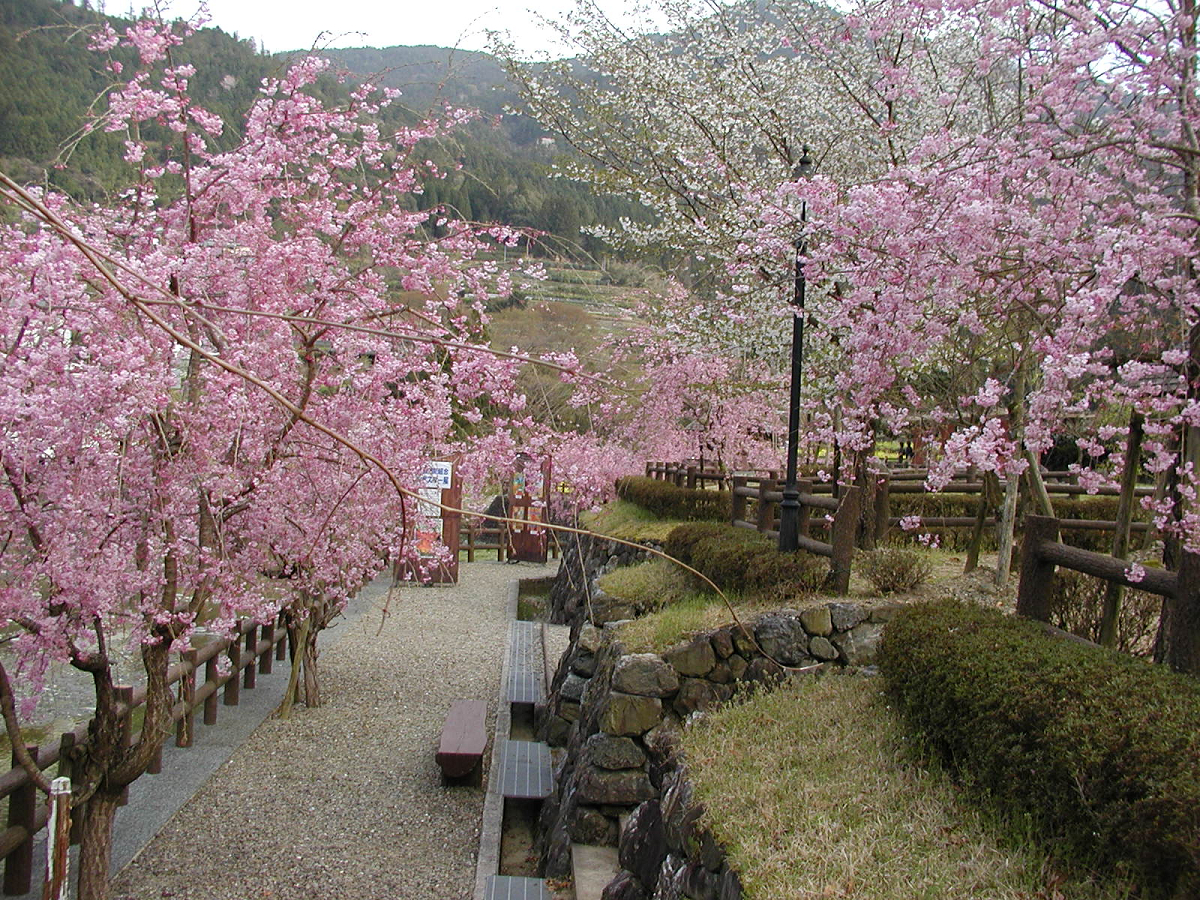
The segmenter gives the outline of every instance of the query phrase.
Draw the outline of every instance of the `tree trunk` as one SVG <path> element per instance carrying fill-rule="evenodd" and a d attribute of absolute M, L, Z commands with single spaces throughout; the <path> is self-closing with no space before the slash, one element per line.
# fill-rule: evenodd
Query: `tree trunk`
<path fill-rule="evenodd" d="M 110 871 L 113 821 L 120 801 L 121 791 L 98 790 L 89 799 L 82 813 L 81 843 L 79 857 L 78 900 L 103 900 L 107 897 Z"/>
<path fill-rule="evenodd" d="M 998 553 L 995 582 L 998 586 L 1002 586 L 1007 582 L 1011 566 L 1014 541 L 1014 531 L 1019 495 L 1019 477 L 1010 475 L 1006 485 L 1000 523 Z"/>
<path fill-rule="evenodd" d="M 1001 587 L 1007 582 L 1011 567 L 1014 544 L 1014 533 L 1019 495 L 1020 477 L 1010 473 L 1007 479 L 998 540 L 999 544 L 995 584 Z M 1024 435 L 1025 372 L 1019 366 L 1015 374 L 1011 397 L 1009 401 L 1009 414 L 1013 436 L 1018 448 L 1018 453 L 1022 452 Z"/>
<path fill-rule="evenodd" d="M 983 488 L 981 492 L 974 525 L 964 567 L 964 575 L 977 569 L 988 511 L 996 506 L 999 496 L 998 478 L 994 472 L 985 472 L 982 477 L 983 481 Z"/>
<path fill-rule="evenodd" d="M 319 686 L 319 672 L 317 662 L 318 655 L 317 642 L 321 630 L 315 629 L 310 629 L 303 644 L 303 701 L 308 708 L 316 708 L 321 706 L 321 700 Z"/>
<path fill-rule="evenodd" d="M 1140 460 L 1144 419 L 1141 413 L 1135 410 L 1131 412 L 1116 520 L 1116 527 L 1112 544 L 1112 556 L 1122 559 L 1127 558 L 1138 468 Z M 1106 586 L 1100 634 L 1101 646 L 1112 647 L 1116 644 L 1118 619 L 1125 588 L 1117 582 L 1108 582 Z"/>

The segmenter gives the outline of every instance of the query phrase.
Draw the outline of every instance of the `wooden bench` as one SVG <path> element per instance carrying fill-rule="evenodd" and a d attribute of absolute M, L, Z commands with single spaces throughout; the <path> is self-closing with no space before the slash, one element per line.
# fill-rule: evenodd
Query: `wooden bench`
<path fill-rule="evenodd" d="M 487 745 L 486 719 L 487 713 L 487 702 L 479 700 L 459 700 L 454 702 L 446 717 L 436 758 L 446 780 L 460 780 L 472 775 L 481 775 L 482 769 L 480 764 Z"/>

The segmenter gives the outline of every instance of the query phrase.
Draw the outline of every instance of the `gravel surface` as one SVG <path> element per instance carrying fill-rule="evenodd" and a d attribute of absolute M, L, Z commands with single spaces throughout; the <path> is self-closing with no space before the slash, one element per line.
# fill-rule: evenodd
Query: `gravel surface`
<path fill-rule="evenodd" d="M 443 786 L 433 757 L 444 715 L 455 698 L 482 699 L 489 703 L 489 729 L 494 718 L 508 627 L 507 586 L 511 579 L 552 574 L 556 565 L 462 564 L 458 587 L 404 587 L 394 591 L 386 617 L 376 608 L 340 628 L 341 637 L 320 655 L 324 707 L 311 710 L 297 707 L 290 720 L 268 719 L 112 884 L 113 899 L 176 898 L 180 900 L 285 900 L 310 898 L 454 900 L 471 896 L 484 794 L 481 788 Z"/>

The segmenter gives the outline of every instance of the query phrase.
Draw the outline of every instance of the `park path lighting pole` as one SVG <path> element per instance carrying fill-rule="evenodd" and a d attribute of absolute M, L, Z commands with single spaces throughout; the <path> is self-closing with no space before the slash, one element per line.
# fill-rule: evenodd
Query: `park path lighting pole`
<path fill-rule="evenodd" d="M 800 407 L 800 391 L 802 376 L 806 284 L 803 259 L 807 251 L 805 228 L 807 217 L 807 201 L 802 199 L 800 216 L 801 230 L 794 243 L 795 257 L 793 328 L 791 351 L 791 367 L 788 435 L 785 484 L 780 505 L 780 521 L 778 549 L 784 553 L 797 550 L 800 505 L 797 477 Z M 810 176 L 813 166 L 806 144 L 793 173 L 797 181 Z"/>

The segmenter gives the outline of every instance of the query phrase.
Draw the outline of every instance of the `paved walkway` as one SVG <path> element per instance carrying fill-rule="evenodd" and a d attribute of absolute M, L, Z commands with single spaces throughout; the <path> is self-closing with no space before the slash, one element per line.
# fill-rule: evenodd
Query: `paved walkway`
<path fill-rule="evenodd" d="M 119 822 L 113 869 L 137 854 L 113 882 L 113 900 L 168 897 L 178 900 L 287 900 L 309 898 L 453 900 L 471 895 L 483 798 L 480 788 L 442 788 L 433 755 L 443 716 L 454 698 L 478 698 L 495 707 L 507 631 L 507 585 L 513 578 L 551 575 L 557 566 L 505 565 L 485 561 L 462 565 L 458 587 L 404 587 L 394 592 L 383 617 L 388 581 L 382 578 L 359 594 L 346 617 L 325 642 L 320 659 L 325 706 L 315 710 L 297 708 L 290 720 L 262 719 L 276 706 L 286 680 L 285 666 L 244 696 L 238 715 L 221 709 L 228 727 L 255 703 L 253 734 L 220 738 L 207 728 L 198 728 L 196 745 L 183 761 L 164 759 L 164 775 L 145 777 L 122 819 L 139 823 Z M 183 775 L 197 766 L 197 749 L 222 743 L 233 753 L 199 786 Z M 159 834 L 138 852 L 137 830 Z"/>

